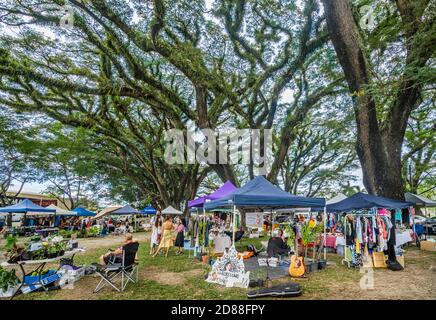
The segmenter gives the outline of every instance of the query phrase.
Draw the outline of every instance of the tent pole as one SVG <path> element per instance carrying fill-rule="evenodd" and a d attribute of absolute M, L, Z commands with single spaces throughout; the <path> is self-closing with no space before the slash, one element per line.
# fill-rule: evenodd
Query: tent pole
<path fill-rule="evenodd" d="M 412 224 L 413 230 L 415 241 L 415 245 L 418 246 L 418 241 L 415 226 L 415 218 L 413 214 L 412 216 Z M 410 209 L 414 207 L 409 207 L 409 211 L 410 215 L 412 211 L 412 209 Z"/>
<path fill-rule="evenodd" d="M 324 206 L 324 233 L 323 242 L 324 250 L 323 248 L 324 252 L 324 259 L 326 262 L 326 231 L 327 215 L 326 206 Z"/>
<path fill-rule="evenodd" d="M 205 223 L 204 225 L 203 234 L 202 252 L 203 253 L 205 252 L 205 248 L 206 232 L 206 213 L 204 203 L 203 205 L 203 219 Z"/>
<path fill-rule="evenodd" d="M 235 227 L 236 229 L 235 221 L 236 223 L 235 219 L 236 211 L 235 203 L 233 201 L 233 213 L 232 220 L 233 218 L 232 229 L 233 229 L 232 232 L 232 237 L 233 237 L 232 241 L 234 246 L 235 246 Z"/>

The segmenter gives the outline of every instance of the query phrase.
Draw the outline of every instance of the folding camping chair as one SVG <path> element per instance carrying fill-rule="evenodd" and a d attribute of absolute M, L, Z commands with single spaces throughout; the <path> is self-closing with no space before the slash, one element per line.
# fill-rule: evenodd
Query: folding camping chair
<path fill-rule="evenodd" d="M 139 243 L 133 242 L 123 246 L 123 250 L 122 259 L 121 263 L 115 263 L 115 257 L 104 267 L 95 272 L 102 278 L 94 290 L 94 294 L 98 292 L 107 285 L 109 285 L 113 288 L 119 292 L 123 292 L 129 282 L 136 283 L 138 280 L 138 265 L 135 261 L 137 250 L 138 252 Z M 120 277 L 121 280 L 118 286 L 115 281 Z"/>

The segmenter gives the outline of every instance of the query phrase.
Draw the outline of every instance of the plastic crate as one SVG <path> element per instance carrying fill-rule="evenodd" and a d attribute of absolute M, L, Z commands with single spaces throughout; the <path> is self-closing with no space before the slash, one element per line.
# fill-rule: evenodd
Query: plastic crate
<path fill-rule="evenodd" d="M 41 277 L 37 276 L 26 275 L 24 278 L 24 284 L 27 285 L 31 285 L 37 283 L 41 280 L 41 281 L 51 276 L 57 272 L 51 268 L 46 274 L 41 275 Z"/>
<path fill-rule="evenodd" d="M 44 286 L 45 286 L 58 280 L 62 277 L 62 275 L 58 273 L 54 273 L 49 276 L 46 277 L 42 280 L 41 281 Z M 36 290 L 42 287 L 43 286 L 39 284 L 33 285 L 34 284 L 30 285 L 27 285 L 22 287 L 21 290 L 23 294 L 26 294 Z"/>

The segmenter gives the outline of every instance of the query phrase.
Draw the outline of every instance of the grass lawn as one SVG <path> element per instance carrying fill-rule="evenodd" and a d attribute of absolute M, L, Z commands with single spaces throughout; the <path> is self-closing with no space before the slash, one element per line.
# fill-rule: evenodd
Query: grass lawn
<path fill-rule="evenodd" d="M 229 299 L 246 299 L 246 290 L 238 288 L 227 288 L 203 281 L 209 269 L 188 255 L 186 251 L 184 255 L 176 256 L 173 248 L 168 257 L 160 256 L 154 258 L 149 255 L 149 243 L 145 241 L 140 244 L 139 255 L 139 282 L 135 284 L 130 283 L 124 293 L 118 293 L 107 287 L 97 294 L 92 293 L 100 278 L 94 275 L 86 276 L 74 284 L 74 289 L 68 289 L 19 295 L 16 299 L 120 299 L 216 299 L 220 300 Z M 414 247 L 409 247 L 406 251 L 406 270 L 399 272 L 394 272 L 383 269 L 375 269 L 375 290 L 363 290 L 359 288 L 359 282 L 362 276 L 358 269 L 348 268 L 341 264 L 341 257 L 335 254 L 328 254 L 329 267 L 325 270 L 308 274 L 304 278 L 294 279 L 287 277 L 273 281 L 273 284 L 289 281 L 301 283 L 303 290 L 303 295 L 297 299 L 389 299 L 394 298 L 429 299 L 436 299 L 435 292 L 435 278 L 432 266 L 436 264 L 436 253 L 421 251 Z M 90 264 L 97 261 L 99 256 L 105 253 L 109 247 L 101 247 L 76 255 L 75 261 L 76 265 L 85 264 Z M 241 251 L 245 250 L 247 245 L 252 243 L 260 247 L 260 240 L 244 238 L 236 247 Z M 414 292 L 409 291 L 412 285 L 417 286 Z"/>

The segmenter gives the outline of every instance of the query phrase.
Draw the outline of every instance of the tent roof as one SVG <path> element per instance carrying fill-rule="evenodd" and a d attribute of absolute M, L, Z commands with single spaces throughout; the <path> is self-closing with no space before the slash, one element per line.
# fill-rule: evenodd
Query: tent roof
<path fill-rule="evenodd" d="M 93 212 L 81 207 L 78 207 L 72 210 L 73 211 L 77 213 L 77 216 L 96 216 L 96 213 Z"/>
<path fill-rule="evenodd" d="M 228 207 L 233 204 L 239 207 L 249 206 L 254 207 L 268 207 L 272 208 L 289 207 L 300 207 L 323 206 L 325 205 L 325 198 L 311 198 L 292 195 L 282 190 L 268 181 L 262 176 L 257 176 L 242 187 L 227 195 L 219 199 L 205 203 L 205 208 L 209 210 L 221 207 Z"/>
<path fill-rule="evenodd" d="M 110 214 L 113 215 L 121 215 L 136 214 L 140 213 L 140 212 L 129 205 L 125 205 L 125 206 L 116 210 L 111 212 Z"/>
<path fill-rule="evenodd" d="M 194 207 L 203 207 L 205 202 L 208 200 L 214 200 L 219 199 L 232 192 L 236 190 L 237 188 L 230 181 L 226 181 L 222 186 L 212 193 L 208 195 L 200 197 L 196 199 L 188 201 L 188 206 L 189 208 Z"/>
<path fill-rule="evenodd" d="M 436 201 L 429 199 L 420 195 L 412 194 L 414 193 L 407 193 L 409 192 L 405 193 L 405 197 L 406 201 L 413 202 L 416 206 L 431 207 L 436 207 Z"/>
<path fill-rule="evenodd" d="M 77 214 L 77 213 L 72 211 L 61 208 L 56 206 L 57 205 L 52 204 L 47 207 L 47 208 L 54 209 L 57 216 L 58 215 L 76 216 Z"/>
<path fill-rule="evenodd" d="M 349 211 L 362 209 L 381 208 L 386 208 L 390 209 L 403 208 L 413 205 L 411 202 L 401 201 L 378 196 L 367 194 L 361 193 L 359 192 L 339 202 L 333 204 L 327 205 L 327 211 L 332 212 L 345 212 Z"/>
<path fill-rule="evenodd" d="M 156 214 L 156 212 L 157 212 L 155 208 L 150 205 L 146 206 L 144 209 L 140 210 L 140 213 L 151 214 Z"/>
<path fill-rule="evenodd" d="M 24 199 L 18 203 L 13 205 L 1 208 L 0 207 L 0 212 L 15 213 L 26 213 L 30 212 L 47 213 L 52 213 L 54 214 L 56 210 L 54 209 L 47 208 L 34 204 L 31 200 L 27 199 Z"/>
<path fill-rule="evenodd" d="M 120 205 L 112 205 L 114 206 L 109 206 L 105 208 L 96 215 L 95 218 L 98 219 L 104 216 L 108 215 L 112 212 L 118 209 L 122 208 L 122 206 Z"/>
<path fill-rule="evenodd" d="M 171 206 L 169 206 L 160 213 L 165 214 L 170 214 L 179 215 L 184 213 L 180 211 Z"/>
<path fill-rule="evenodd" d="M 334 197 L 326 201 L 326 205 L 328 205 L 332 204 L 337 203 L 347 198 L 347 196 L 341 193 L 339 193 Z M 319 212 L 324 211 L 324 207 L 313 207 L 309 209 L 311 210 L 309 211 L 314 212 Z"/>

